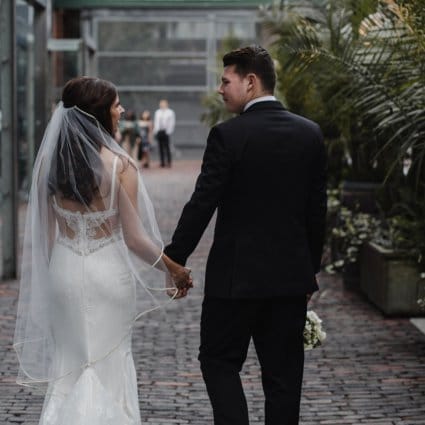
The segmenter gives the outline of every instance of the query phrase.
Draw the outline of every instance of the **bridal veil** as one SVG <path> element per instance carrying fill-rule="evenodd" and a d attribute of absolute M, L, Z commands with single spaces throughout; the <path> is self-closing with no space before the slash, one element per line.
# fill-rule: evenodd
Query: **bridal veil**
<path fill-rule="evenodd" d="M 27 212 L 24 237 L 20 291 L 14 345 L 19 361 L 18 384 L 42 386 L 61 378 L 51 365 L 55 355 L 55 340 L 51 330 L 55 319 L 49 304 L 55 284 L 49 273 L 49 263 L 54 245 L 61 237 L 78 255 L 87 255 L 108 243 L 115 243 L 118 248 L 117 252 L 137 283 L 138 293 L 138 312 L 134 319 L 169 302 L 165 289 L 166 268 L 161 259 L 163 245 L 156 221 L 153 207 L 136 164 L 94 117 L 75 106 L 66 109 L 61 101 L 54 112 L 46 131 L 36 159 Z M 120 342 L 119 338 L 110 344 L 104 355 L 108 355 Z M 54 209 L 62 210 L 62 217 L 70 216 L 61 222 Z M 85 228 L 81 230 L 81 223 L 85 223 Z"/>

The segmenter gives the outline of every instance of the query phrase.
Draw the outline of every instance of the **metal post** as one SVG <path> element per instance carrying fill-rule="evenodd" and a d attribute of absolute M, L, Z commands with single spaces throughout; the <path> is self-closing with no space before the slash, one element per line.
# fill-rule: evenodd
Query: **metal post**
<path fill-rule="evenodd" d="M 84 53 L 84 57 L 83 74 L 89 76 L 95 75 L 94 68 L 94 55 L 96 51 L 96 45 L 92 35 L 90 31 L 90 23 L 88 15 L 82 15 L 82 33 Z"/>
<path fill-rule="evenodd" d="M 209 93 L 217 89 L 217 50 L 216 43 L 217 45 L 216 26 L 216 15 L 212 13 L 208 15 L 207 50 L 207 85 Z"/>
<path fill-rule="evenodd" d="M 1 96 L 2 126 L 0 159 L 2 172 L 0 180 L 1 201 L 2 233 L 2 278 L 16 278 L 17 262 L 18 229 L 17 188 L 17 148 L 16 125 L 16 63 L 15 2 L 11 0 L 1 0 L 0 5 L 0 32 L 1 36 L 0 51 L 0 72 Z"/>
<path fill-rule="evenodd" d="M 34 69 L 34 103 L 35 107 L 34 114 L 34 128 L 35 152 L 37 152 L 38 148 L 41 143 L 51 107 L 47 101 L 47 79 L 46 72 L 48 68 L 47 39 L 48 10 L 37 2 L 34 6 L 34 56 L 36 59 Z"/>
<path fill-rule="evenodd" d="M 34 83 L 34 68 L 35 64 L 34 57 L 34 38 L 33 34 L 27 34 L 27 45 L 28 59 L 26 80 L 27 92 L 26 101 L 27 131 L 27 142 L 28 148 L 26 166 L 27 171 L 28 189 L 30 188 L 32 179 L 32 173 L 35 156 L 35 141 L 34 137 L 35 123 L 34 114 L 35 116 L 34 93 L 35 88 Z"/>

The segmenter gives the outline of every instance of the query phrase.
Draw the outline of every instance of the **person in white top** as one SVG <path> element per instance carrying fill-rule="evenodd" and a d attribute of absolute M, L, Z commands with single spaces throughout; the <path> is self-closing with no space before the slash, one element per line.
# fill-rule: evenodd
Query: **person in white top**
<path fill-rule="evenodd" d="M 171 161 L 170 138 L 171 134 L 174 132 L 175 124 L 175 114 L 173 110 L 169 108 L 168 101 L 162 98 L 159 103 L 159 109 L 156 110 L 154 117 L 154 134 L 158 142 L 159 147 L 160 161 L 161 168 L 166 166 L 171 167 Z"/>

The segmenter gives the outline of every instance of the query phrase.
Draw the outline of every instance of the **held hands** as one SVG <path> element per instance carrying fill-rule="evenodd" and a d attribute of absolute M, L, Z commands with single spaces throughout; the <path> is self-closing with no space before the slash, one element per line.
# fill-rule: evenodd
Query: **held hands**
<path fill-rule="evenodd" d="M 189 290 L 189 288 L 188 287 L 182 288 L 178 288 L 175 283 L 175 282 L 172 281 L 172 278 L 170 274 L 167 274 L 166 278 L 166 282 L 167 294 L 170 298 L 177 299 L 184 298 L 187 294 Z"/>
<path fill-rule="evenodd" d="M 189 289 L 193 287 L 193 281 L 190 269 L 179 264 L 175 262 L 165 255 L 164 254 L 163 259 L 165 264 L 169 272 L 166 277 L 166 283 L 167 293 L 170 297 L 175 298 L 182 298 L 186 296 L 189 290 Z"/>

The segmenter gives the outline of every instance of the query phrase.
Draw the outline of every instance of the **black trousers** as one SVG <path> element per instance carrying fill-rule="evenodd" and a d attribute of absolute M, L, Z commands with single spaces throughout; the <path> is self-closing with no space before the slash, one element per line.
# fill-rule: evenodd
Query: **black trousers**
<path fill-rule="evenodd" d="M 169 135 L 164 131 L 159 131 L 157 135 L 158 144 L 159 146 L 160 162 L 160 166 L 171 165 L 170 139 Z"/>
<path fill-rule="evenodd" d="M 306 296 L 299 297 L 284 297 L 265 299 L 226 299 L 205 297 L 203 301 L 201 323 L 201 341 L 199 358 L 202 372 L 212 406 L 215 425 L 249 425 L 248 409 L 239 374 L 246 358 L 249 344 L 252 337 L 261 368 L 262 383 L 265 397 L 265 425 L 297 425 L 299 421 L 299 413 L 304 361 L 303 335 L 306 313 Z"/>

